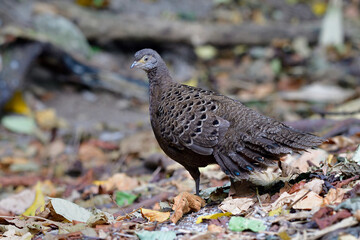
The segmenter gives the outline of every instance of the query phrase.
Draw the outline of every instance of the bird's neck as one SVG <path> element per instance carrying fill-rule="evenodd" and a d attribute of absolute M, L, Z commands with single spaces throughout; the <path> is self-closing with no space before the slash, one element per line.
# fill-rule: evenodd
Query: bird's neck
<path fill-rule="evenodd" d="M 149 81 L 150 86 L 154 85 L 158 85 L 162 86 L 165 84 L 172 82 L 172 79 L 170 75 L 169 71 L 166 66 L 164 62 L 163 64 L 159 64 L 156 68 L 150 69 L 152 70 L 147 71 L 147 74 Z"/>
<path fill-rule="evenodd" d="M 152 102 L 158 102 L 163 94 L 165 90 L 173 81 L 170 75 L 169 71 L 166 66 L 164 62 L 163 64 L 159 64 L 157 67 L 147 71 L 147 75 L 149 80 L 149 90 L 150 104 L 150 108 Z"/>

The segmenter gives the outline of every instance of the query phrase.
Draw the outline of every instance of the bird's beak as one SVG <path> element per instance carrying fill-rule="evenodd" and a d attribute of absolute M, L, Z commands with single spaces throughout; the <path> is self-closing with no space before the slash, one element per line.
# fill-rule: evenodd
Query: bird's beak
<path fill-rule="evenodd" d="M 137 66 L 138 62 L 136 61 L 134 61 L 130 68 L 132 69 L 133 68 Z"/>

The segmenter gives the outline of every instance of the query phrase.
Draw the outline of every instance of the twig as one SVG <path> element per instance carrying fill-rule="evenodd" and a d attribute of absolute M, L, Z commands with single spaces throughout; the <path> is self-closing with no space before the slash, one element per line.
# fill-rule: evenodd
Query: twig
<path fill-rule="evenodd" d="M 259 202 L 260 207 L 263 209 L 263 208 L 260 198 L 258 188 L 256 188 L 256 195 Z"/>
<path fill-rule="evenodd" d="M 354 217 L 350 217 L 345 219 L 340 222 L 326 228 L 318 231 L 313 234 L 314 235 L 307 236 L 309 240 L 310 239 L 318 239 L 326 234 L 330 232 L 336 231 L 336 230 L 353 226 L 359 223 L 358 222 Z"/>
<path fill-rule="evenodd" d="M 292 213 L 278 216 L 277 218 L 272 221 L 272 223 L 275 223 L 284 220 L 288 221 L 298 219 L 305 219 L 309 217 L 312 213 L 306 211 L 302 211 L 304 212 Z"/>
<path fill-rule="evenodd" d="M 308 194 L 312 191 L 310 190 L 308 190 L 305 194 L 294 202 L 288 207 L 287 206 L 287 210 L 291 209 L 295 204 L 301 200 Z"/>

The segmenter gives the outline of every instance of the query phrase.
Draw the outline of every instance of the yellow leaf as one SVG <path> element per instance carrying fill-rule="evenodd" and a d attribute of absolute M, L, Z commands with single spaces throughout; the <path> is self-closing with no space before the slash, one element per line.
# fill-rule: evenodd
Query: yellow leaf
<path fill-rule="evenodd" d="M 283 232 L 278 233 L 278 237 L 279 236 L 281 240 L 291 240 L 291 238 L 287 233 L 286 231 L 281 231 Z"/>
<path fill-rule="evenodd" d="M 314 14 L 318 16 L 322 16 L 325 12 L 327 8 L 327 4 L 324 2 L 314 2 L 316 3 L 312 4 L 312 10 Z"/>
<path fill-rule="evenodd" d="M 31 111 L 24 100 L 22 93 L 23 92 L 17 91 L 13 94 L 13 95 L 11 99 L 5 104 L 4 109 L 5 111 L 10 112 L 26 115 L 30 115 Z"/>
<path fill-rule="evenodd" d="M 163 222 L 169 219 L 170 216 L 170 212 L 162 212 L 149 209 L 140 208 L 142 216 L 152 222 L 156 221 L 159 222 Z"/>
<path fill-rule="evenodd" d="M 100 186 L 106 183 L 106 181 L 104 180 L 97 180 L 93 181 L 93 184 L 97 186 Z"/>
<path fill-rule="evenodd" d="M 45 202 L 44 195 L 42 191 L 42 186 L 41 182 L 37 182 L 36 186 L 35 187 L 35 192 L 36 192 L 34 201 L 32 204 L 22 215 L 29 216 L 35 216 L 36 210 L 39 209 L 41 210 L 39 211 L 43 211 L 45 206 Z"/>
<path fill-rule="evenodd" d="M 269 212 L 269 216 L 271 217 L 272 216 L 284 214 L 288 214 L 289 212 L 289 210 L 282 209 L 284 208 L 281 206 L 279 207 L 278 208 L 273 210 Z"/>
<path fill-rule="evenodd" d="M 184 83 L 184 84 L 189 86 L 196 87 L 198 86 L 198 79 L 194 77 L 195 78 L 192 78 L 182 83 Z"/>
<path fill-rule="evenodd" d="M 56 111 L 55 110 L 50 108 L 51 109 L 47 109 L 39 111 L 38 111 L 35 113 L 35 117 L 36 121 L 41 128 L 44 129 L 50 129 L 58 127 L 58 119 L 56 115 Z"/>
<path fill-rule="evenodd" d="M 332 163 L 332 159 L 333 161 L 334 155 L 333 154 L 329 154 L 329 155 L 327 159 L 327 164 L 331 165 Z"/>
<path fill-rule="evenodd" d="M 221 217 L 226 216 L 228 217 L 232 215 L 232 213 L 228 212 L 224 213 L 218 213 L 210 215 L 202 216 L 198 217 L 196 223 L 197 224 L 201 223 L 204 219 L 217 219 Z"/>

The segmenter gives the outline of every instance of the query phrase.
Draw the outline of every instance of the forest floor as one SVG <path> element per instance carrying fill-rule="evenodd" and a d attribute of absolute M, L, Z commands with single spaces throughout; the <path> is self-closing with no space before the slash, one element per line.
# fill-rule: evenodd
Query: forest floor
<path fill-rule="evenodd" d="M 360 23 L 358 1 L 346 1 L 341 8 L 332 1 L 240 1 L 186 1 L 180 5 L 178 1 L 113 0 L 109 1 L 27 1 L 15 3 L 11 0 L 5 0 L 0 9 L 0 109 L 0 235 L 2 239 L 281 239 L 360 239 L 360 41 L 356 26 Z M 201 197 L 194 195 L 195 183 L 187 171 L 161 151 L 150 128 L 146 75 L 141 71 L 130 69 L 134 53 L 144 47 L 150 47 L 159 51 L 169 67 L 174 79 L 185 84 L 213 90 L 239 100 L 248 106 L 301 130 L 315 133 L 327 139 L 319 148 L 285 157 L 279 165 L 251 176 L 248 181 L 230 183 L 229 179 L 216 164 L 201 169 Z M 319 33 L 329 28 L 321 22 L 327 17 L 337 20 L 334 16 L 329 17 L 326 9 L 343 12 L 345 25 L 340 29 L 331 29 L 345 40 L 335 47 L 325 47 Z M 336 41 L 331 36 L 325 41 Z M 168 35 L 162 34 L 166 28 Z"/>

